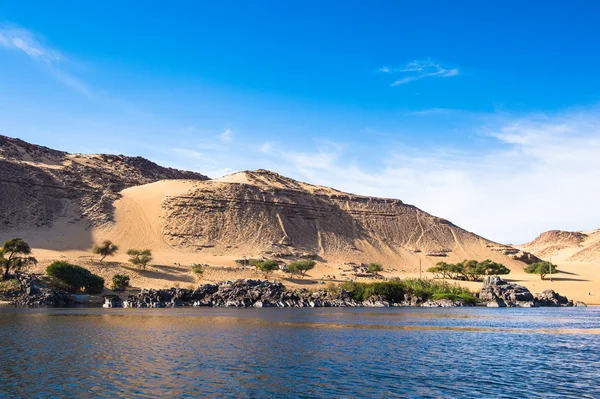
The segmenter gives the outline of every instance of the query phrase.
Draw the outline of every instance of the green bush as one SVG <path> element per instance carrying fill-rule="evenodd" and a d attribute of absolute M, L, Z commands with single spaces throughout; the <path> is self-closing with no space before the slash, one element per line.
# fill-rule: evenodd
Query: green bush
<path fill-rule="evenodd" d="M 127 255 L 130 256 L 129 262 L 139 267 L 143 270 L 145 270 L 148 263 L 152 261 L 152 254 L 150 249 L 140 250 L 135 249 L 131 249 L 127 251 Z"/>
<path fill-rule="evenodd" d="M 440 299 L 445 296 L 451 299 L 459 301 L 476 301 L 475 297 L 467 288 L 441 281 L 437 281 L 418 279 L 405 279 L 385 282 L 368 283 L 346 282 L 341 285 L 341 289 L 346 290 L 356 301 L 363 301 L 374 295 L 380 295 L 390 301 L 399 302 L 403 300 L 406 295 L 416 296 L 424 300 L 435 299 Z"/>
<path fill-rule="evenodd" d="M 192 264 L 191 269 L 193 273 L 200 276 L 201 275 L 204 273 L 204 269 L 202 265 L 198 264 Z"/>
<path fill-rule="evenodd" d="M 432 298 L 433 300 L 448 299 L 457 302 L 461 302 L 473 305 L 477 303 L 477 299 L 471 294 L 467 293 L 458 294 L 452 293 L 435 293 Z"/>
<path fill-rule="evenodd" d="M 128 275 L 125 275 L 115 274 L 112 279 L 112 286 L 114 291 L 123 291 L 129 286 L 130 278 Z"/>
<path fill-rule="evenodd" d="M 383 271 L 383 267 L 381 264 L 375 263 L 370 263 L 367 268 L 368 272 L 376 274 L 379 272 Z"/>
<path fill-rule="evenodd" d="M 47 267 L 46 272 L 49 276 L 55 278 L 61 282 L 72 292 L 84 291 L 90 294 L 100 294 L 104 288 L 104 279 L 92 273 L 88 270 L 79 266 L 73 265 L 63 261 L 55 261 Z"/>

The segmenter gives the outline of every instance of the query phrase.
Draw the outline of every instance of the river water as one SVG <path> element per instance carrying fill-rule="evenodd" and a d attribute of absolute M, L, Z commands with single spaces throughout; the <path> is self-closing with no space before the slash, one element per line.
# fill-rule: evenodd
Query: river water
<path fill-rule="evenodd" d="M 600 308 L 499 309 L 476 308 L 450 309 L 393 308 L 389 309 L 208 309 L 102 309 L 98 308 L 36 309 L 0 308 L 0 398 L 196 398 L 201 397 L 270 398 L 382 398 L 399 397 L 422 398 L 600 398 Z"/>

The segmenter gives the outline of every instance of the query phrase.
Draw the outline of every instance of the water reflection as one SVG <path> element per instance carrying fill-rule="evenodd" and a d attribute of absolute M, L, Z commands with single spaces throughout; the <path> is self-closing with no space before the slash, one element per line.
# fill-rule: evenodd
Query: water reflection
<path fill-rule="evenodd" d="M 177 397 L 391 397 L 395 396 L 424 397 L 600 397 L 600 389 L 594 381 L 600 373 L 600 311 L 595 309 L 527 309 L 502 311 L 485 309 L 440 310 L 404 309 L 117 309 L 6 309 L 0 309 L 0 398 L 103 397 Z"/>

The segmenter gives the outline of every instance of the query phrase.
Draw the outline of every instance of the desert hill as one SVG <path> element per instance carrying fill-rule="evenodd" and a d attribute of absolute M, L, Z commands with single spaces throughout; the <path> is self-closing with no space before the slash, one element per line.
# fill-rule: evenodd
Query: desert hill
<path fill-rule="evenodd" d="M 374 198 L 345 193 L 330 188 L 302 183 L 267 170 L 258 170 L 235 173 L 215 180 L 189 183 L 190 189 L 185 193 L 167 197 L 162 204 L 164 214 L 162 229 L 165 242 L 175 248 L 185 247 L 209 253 L 237 253 L 241 255 L 290 258 L 302 256 L 316 256 L 324 260 L 335 260 L 341 262 L 377 262 L 415 264 L 421 259 L 427 264 L 441 260 L 483 256 L 505 261 L 511 260 L 500 246 L 454 225 L 448 221 L 431 215 L 413 206 L 396 199 Z"/>
<path fill-rule="evenodd" d="M 551 287 L 571 297 L 597 304 L 597 263 L 571 260 L 558 263 L 563 275 L 555 277 L 552 283 L 524 273 L 524 264 L 539 260 L 530 250 L 544 257 L 544 248 L 559 245 L 569 259 L 597 259 L 600 232 L 553 234 L 518 248 L 493 242 L 397 199 L 366 197 L 297 181 L 266 170 L 243 171 L 212 180 L 200 174 L 165 168 L 139 157 L 72 154 L 26 143 L 21 140 L 0 136 L 0 241 L 19 236 L 32 245 L 35 256 L 40 262 L 33 271 L 42 273 L 50 262 L 60 259 L 84 266 L 110 281 L 114 273 L 129 274 L 134 287 L 168 287 L 179 284 L 194 285 L 197 281 L 189 266 L 194 263 L 210 264 L 202 278 L 206 281 L 259 277 L 256 272 L 235 262 L 243 258 L 264 257 L 286 261 L 309 257 L 317 260 L 317 266 L 309 276 L 340 281 L 353 276 L 356 263 L 380 262 L 384 265 L 383 276 L 414 277 L 438 261 L 455 262 L 466 258 L 482 260 L 487 258 L 503 263 L 511 269 L 510 279 L 527 285 L 534 293 Z M 104 239 L 110 239 L 121 247 L 118 255 L 101 263 L 90 252 L 92 245 Z M 152 248 L 154 259 L 147 270 L 142 271 L 129 264 L 126 250 Z M 280 272 L 275 278 L 286 279 L 286 284 L 305 284 L 309 281 L 293 281 Z M 474 290 L 480 288 L 477 283 L 463 282 Z"/>
<path fill-rule="evenodd" d="M 421 261 L 426 266 L 441 260 L 456 261 L 466 258 L 489 258 L 520 268 L 523 264 L 514 259 L 529 260 L 516 249 L 494 243 L 397 199 L 374 198 L 345 193 L 330 188 L 303 183 L 266 170 L 246 171 L 211 180 L 200 174 L 161 167 L 143 158 L 109 155 L 93 155 L 71 154 L 27 143 L 21 140 L 0 136 L 0 220 L 3 236 L 18 235 L 30 240 L 35 247 L 57 250 L 87 250 L 99 239 L 110 238 L 123 248 L 146 247 L 155 251 L 189 253 L 204 256 L 296 258 L 309 256 L 325 262 L 379 262 L 414 266 Z"/>
<path fill-rule="evenodd" d="M 3 230 L 52 227 L 59 218 L 69 223 L 81 223 L 88 226 L 99 226 L 112 220 L 114 201 L 120 197 L 120 191 L 129 187 L 141 185 L 164 179 L 183 179 L 206 180 L 206 177 L 197 173 L 187 172 L 161 167 L 152 162 L 140 157 L 130 157 L 119 155 L 93 155 L 71 154 L 28 143 L 21 140 L 0 135 L 0 225 Z"/>
<path fill-rule="evenodd" d="M 531 242 L 524 244 L 520 246 L 523 250 L 528 251 L 538 256 L 555 261 L 563 261 L 568 262 L 572 261 L 579 262 L 600 262 L 600 230 L 595 230 L 587 232 L 574 232 L 555 230 L 551 230 L 541 234 Z"/>

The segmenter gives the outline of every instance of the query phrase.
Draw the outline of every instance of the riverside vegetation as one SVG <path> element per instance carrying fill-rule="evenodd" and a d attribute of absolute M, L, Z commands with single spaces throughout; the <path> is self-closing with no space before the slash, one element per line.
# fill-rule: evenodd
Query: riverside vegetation
<path fill-rule="evenodd" d="M 474 306 L 483 302 L 497 306 L 561 306 L 573 303 L 550 290 L 534 297 L 525 287 L 505 282 L 496 276 L 491 280 L 490 275 L 508 274 L 510 270 L 503 265 L 487 260 L 481 262 L 466 260 L 457 264 L 439 263 L 428 271 L 442 277 L 478 281 L 484 276 L 488 276 L 480 293 L 474 293 L 464 287 L 444 281 L 416 279 L 412 278 L 367 283 L 348 280 L 340 285 L 331 284 L 325 289 L 314 290 L 302 289 L 290 290 L 280 282 L 252 280 L 240 280 L 215 284 L 201 284 L 195 289 L 174 288 L 161 290 L 143 290 L 138 294 L 129 296 L 125 303 L 116 295 L 106 296 L 106 307 L 122 306 L 129 307 L 196 306 L 274 307 L 419 306 L 439 307 L 456 306 Z M 35 262 L 35 258 L 30 257 L 31 249 L 23 240 L 17 238 L 5 242 L 0 251 L 0 260 L 4 270 L 0 296 L 13 298 L 12 302 L 18 304 L 66 305 L 76 302 L 70 294 L 101 294 L 104 289 L 104 279 L 79 266 L 62 261 L 55 261 L 46 268 L 47 277 L 39 277 L 21 272 L 25 265 Z M 266 277 L 279 268 L 303 276 L 317 264 L 314 260 L 306 259 L 291 262 L 286 266 L 274 260 L 251 260 L 251 264 L 264 273 Z M 151 259 L 151 250 L 129 250 L 130 262 L 144 268 Z M 530 265 L 527 272 L 540 274 L 543 280 L 545 273 L 556 271 L 554 265 L 547 262 Z M 123 291 L 129 286 L 130 276 L 115 274 L 112 279 L 113 291 Z M 106 240 L 99 246 L 95 247 L 103 259 L 116 251 L 117 246 Z M 384 269 L 380 264 L 372 263 L 368 265 L 368 272 L 375 274 Z M 199 278 L 204 271 L 203 265 L 194 264 L 191 271 Z"/>
<path fill-rule="evenodd" d="M 427 271 L 434 274 L 434 277 L 439 278 L 444 278 L 456 280 L 482 281 L 483 276 L 498 275 L 506 275 L 510 273 L 510 269 L 503 265 L 487 259 L 481 262 L 474 260 L 467 260 L 454 264 L 443 262 L 438 262 L 435 266 L 428 269 Z"/>

